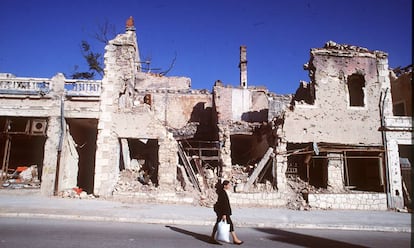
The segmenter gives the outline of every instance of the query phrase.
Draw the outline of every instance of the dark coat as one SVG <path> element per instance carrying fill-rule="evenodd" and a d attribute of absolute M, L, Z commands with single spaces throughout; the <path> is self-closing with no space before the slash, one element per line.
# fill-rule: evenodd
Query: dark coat
<path fill-rule="evenodd" d="M 225 190 L 223 189 L 224 190 L 220 190 L 216 193 L 218 194 L 218 199 L 214 206 L 214 210 L 219 218 L 224 215 L 230 216 L 231 214 L 232 216 L 232 212 L 228 196 Z"/>

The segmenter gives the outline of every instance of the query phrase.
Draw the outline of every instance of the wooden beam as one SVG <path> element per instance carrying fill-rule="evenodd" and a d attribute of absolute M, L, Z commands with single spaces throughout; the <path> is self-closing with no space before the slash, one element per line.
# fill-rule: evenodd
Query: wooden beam
<path fill-rule="evenodd" d="M 251 186 L 257 178 L 260 173 L 263 169 L 269 160 L 273 152 L 273 148 L 269 147 L 269 148 L 261 160 L 256 168 L 253 172 L 251 176 L 249 177 L 248 181 L 244 186 L 244 191 L 248 191 L 249 190 Z"/>

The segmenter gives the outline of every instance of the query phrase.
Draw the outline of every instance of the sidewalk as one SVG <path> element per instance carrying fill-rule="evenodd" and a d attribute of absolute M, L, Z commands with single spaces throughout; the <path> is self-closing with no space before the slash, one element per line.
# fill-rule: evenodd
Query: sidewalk
<path fill-rule="evenodd" d="M 49 218 L 97 221 L 107 221 L 179 225 L 213 225 L 215 220 L 215 214 L 212 209 L 200 206 L 167 204 L 125 203 L 100 199 L 71 199 L 55 197 L 47 197 L 41 196 L 37 193 L 16 194 L 6 193 L 0 189 L 0 217 Z M 411 232 L 411 214 L 388 211 L 365 211 L 343 210 L 322 210 L 300 211 L 285 209 L 255 208 L 234 208 L 232 216 L 236 226 L 243 227 L 288 228 L 334 229 L 343 230 L 383 231 L 402 232 Z"/>

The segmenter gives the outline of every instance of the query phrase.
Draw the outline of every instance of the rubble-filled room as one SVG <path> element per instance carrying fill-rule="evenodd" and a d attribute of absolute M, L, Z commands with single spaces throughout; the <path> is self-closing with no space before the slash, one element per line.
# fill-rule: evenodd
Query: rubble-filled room
<path fill-rule="evenodd" d="M 44 153 L 44 146 L 46 139 L 47 119 L 22 117 L 21 117 L 0 117 L 0 156 L 2 164 L 0 173 L 1 186 L 4 188 L 16 189 L 33 188 L 40 188 Z"/>

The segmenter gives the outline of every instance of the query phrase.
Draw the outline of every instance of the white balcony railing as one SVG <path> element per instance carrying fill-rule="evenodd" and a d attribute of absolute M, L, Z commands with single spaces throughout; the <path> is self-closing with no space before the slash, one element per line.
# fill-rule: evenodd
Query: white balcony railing
<path fill-rule="evenodd" d="M 29 95 L 45 95 L 49 93 L 50 89 L 50 79 L 38 78 L 32 79 L 34 78 L 7 78 L 1 79 L 0 77 L 0 94 L 6 94 Z"/>
<path fill-rule="evenodd" d="M 101 81 L 83 80 L 65 80 L 65 88 L 66 96 L 82 96 L 89 97 L 87 96 L 99 97 L 101 93 Z"/>

